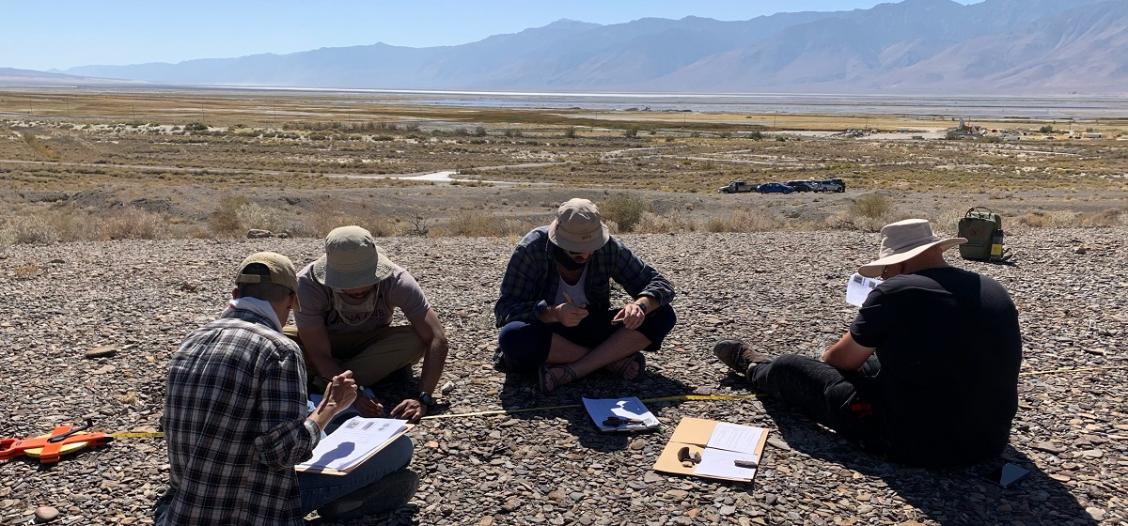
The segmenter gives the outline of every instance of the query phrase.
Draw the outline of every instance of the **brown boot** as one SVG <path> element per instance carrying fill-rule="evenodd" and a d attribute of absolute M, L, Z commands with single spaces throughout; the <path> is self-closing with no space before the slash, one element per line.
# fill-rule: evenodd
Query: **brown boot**
<path fill-rule="evenodd" d="M 747 375 L 748 369 L 754 365 L 770 361 L 770 357 L 766 355 L 752 350 L 739 340 L 722 340 L 715 345 L 713 349 L 713 354 L 723 363 L 738 373 Z"/>

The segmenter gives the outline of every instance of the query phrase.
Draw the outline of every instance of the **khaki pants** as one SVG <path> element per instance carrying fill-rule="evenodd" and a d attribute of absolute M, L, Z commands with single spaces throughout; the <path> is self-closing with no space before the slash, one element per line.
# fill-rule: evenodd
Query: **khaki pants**
<path fill-rule="evenodd" d="M 384 327 L 375 331 L 359 333 L 330 334 L 331 353 L 345 369 L 351 370 L 358 385 L 370 386 L 398 370 L 416 363 L 424 356 L 426 349 L 423 342 L 411 326 Z M 310 366 L 311 362 L 302 343 L 295 326 L 289 325 L 282 331 L 301 346 L 304 354 L 311 384 L 316 374 Z"/>

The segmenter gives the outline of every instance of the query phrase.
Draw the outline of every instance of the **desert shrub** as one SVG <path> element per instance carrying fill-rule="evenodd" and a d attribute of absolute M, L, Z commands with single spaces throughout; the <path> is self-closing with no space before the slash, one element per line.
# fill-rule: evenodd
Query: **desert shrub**
<path fill-rule="evenodd" d="M 444 224 L 435 228 L 431 228 L 424 222 L 424 226 L 428 228 L 428 235 L 439 236 L 497 237 L 524 233 L 532 227 L 530 222 L 512 218 L 505 218 L 480 210 L 467 210 L 460 212 L 451 218 Z"/>
<path fill-rule="evenodd" d="M 156 239 L 162 237 L 166 232 L 165 221 L 161 215 L 148 211 L 135 208 L 124 208 L 104 218 L 100 224 L 101 238 L 114 240 L 119 239 Z"/>
<path fill-rule="evenodd" d="M 761 131 L 758 130 L 754 130 L 748 134 L 747 137 L 748 138 L 755 141 L 759 141 L 763 139 L 763 135 Z"/>
<path fill-rule="evenodd" d="M 1046 126 L 1043 126 L 1038 130 L 1042 133 L 1053 133 L 1054 129 L 1052 125 L 1044 125 Z"/>
<path fill-rule="evenodd" d="M 623 135 L 627 138 L 637 138 L 639 130 L 637 127 L 632 127 L 625 130 Z"/>
<path fill-rule="evenodd" d="M 656 214 L 648 211 L 644 212 L 634 231 L 639 233 L 660 234 L 686 232 L 690 232 L 698 230 L 698 225 L 696 221 L 690 217 L 679 213 L 674 213 L 663 215 Z"/>
<path fill-rule="evenodd" d="M 854 200 L 850 207 L 850 214 L 854 216 L 875 219 L 883 218 L 893 211 L 893 205 L 890 199 L 880 194 L 874 193 L 861 196 Z"/>
<path fill-rule="evenodd" d="M 0 228 L 0 239 L 6 244 L 39 244 L 57 242 L 58 234 L 49 224 L 45 224 L 40 218 L 25 216 L 16 216 L 7 219 Z"/>
<path fill-rule="evenodd" d="M 606 221 L 616 223 L 619 232 L 632 232 L 642 218 L 643 214 L 649 210 L 650 206 L 643 198 L 633 194 L 621 193 L 610 197 L 599 204 L 600 213 Z"/>
<path fill-rule="evenodd" d="M 183 130 L 191 132 L 205 132 L 209 129 L 208 125 L 198 122 L 193 122 L 186 124 L 183 128 Z"/>
<path fill-rule="evenodd" d="M 215 235 L 220 236 L 230 236 L 243 234 L 238 212 L 241 207 L 249 202 L 243 196 L 227 196 L 222 198 L 218 206 L 210 215 L 208 219 L 209 230 Z"/>
<path fill-rule="evenodd" d="M 1032 228 L 1089 228 L 1110 227 L 1124 224 L 1124 211 L 1112 209 L 1094 212 L 1077 212 L 1061 210 L 1053 211 L 1036 211 L 1025 214 L 1017 218 L 1016 223 L 1020 225 Z"/>
<path fill-rule="evenodd" d="M 286 230 L 287 225 L 284 215 L 277 209 L 262 206 L 255 203 L 246 203 L 237 209 L 236 216 L 241 230 L 258 229 L 267 230 L 273 232 L 280 232 Z"/>
<path fill-rule="evenodd" d="M 723 232 L 733 232 L 737 233 L 771 231 L 781 229 L 783 225 L 781 221 L 775 216 L 763 211 L 738 211 L 722 217 L 715 217 L 708 220 L 705 225 L 705 230 L 716 233 Z"/>
<path fill-rule="evenodd" d="M 507 128 L 504 132 L 505 137 L 514 138 L 518 138 L 523 136 L 521 130 L 514 128 Z"/>
<path fill-rule="evenodd" d="M 441 231 L 444 235 L 455 236 L 487 237 L 502 235 L 506 233 L 504 221 L 490 213 L 478 210 L 461 211 L 449 221 Z"/>
<path fill-rule="evenodd" d="M 1078 226 L 1087 227 L 1110 227 L 1124 224 L 1123 210 L 1109 210 L 1095 212 L 1083 212 L 1078 214 L 1077 220 Z"/>
<path fill-rule="evenodd" d="M 577 135 L 575 127 L 569 127 L 565 130 L 564 134 L 564 138 L 575 138 Z"/>
<path fill-rule="evenodd" d="M 101 219 L 93 216 L 87 211 L 79 208 L 66 207 L 53 210 L 42 217 L 42 221 L 48 224 L 57 237 L 57 241 L 67 242 L 71 241 L 94 240 L 103 238 L 103 227 Z"/>

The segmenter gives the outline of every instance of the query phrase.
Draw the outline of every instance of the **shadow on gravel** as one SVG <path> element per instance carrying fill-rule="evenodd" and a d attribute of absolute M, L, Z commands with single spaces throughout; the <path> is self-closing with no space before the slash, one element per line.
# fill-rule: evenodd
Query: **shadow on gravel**
<path fill-rule="evenodd" d="M 820 426 L 778 402 L 765 397 L 763 401 L 764 408 L 776 424 L 782 437 L 793 450 L 821 460 L 837 463 L 868 476 L 879 477 L 900 497 L 938 523 L 948 525 L 1026 524 L 1083 525 L 1097 525 L 1063 484 L 1050 478 L 1029 457 L 1008 446 L 999 460 L 969 467 L 937 470 L 908 467 L 886 461 L 880 457 L 862 451 L 835 433 Z M 987 477 L 1004 462 L 1014 463 L 1030 471 L 1029 476 L 1005 489 Z"/>
<path fill-rule="evenodd" d="M 361 517 L 345 521 L 330 521 L 323 519 L 306 520 L 305 526 L 406 526 L 418 524 L 418 520 L 416 516 L 419 511 L 419 507 L 414 504 L 408 504 L 390 512 Z"/>
<path fill-rule="evenodd" d="M 539 394 L 535 376 L 520 374 L 508 374 L 500 394 L 502 407 L 507 411 L 539 407 L 548 407 L 581 404 L 581 397 L 596 398 L 613 398 L 633 395 L 641 399 L 691 393 L 692 389 L 682 382 L 665 376 L 649 365 L 644 377 L 634 382 L 627 382 L 605 373 L 600 372 L 561 387 L 549 395 Z M 520 412 L 512 414 L 512 418 L 527 420 L 543 418 L 562 417 L 568 420 L 568 432 L 577 437 L 583 447 L 603 452 L 619 451 L 627 448 L 631 440 L 637 436 L 633 433 L 603 433 L 598 430 L 585 410 L 581 408 Z M 648 404 L 648 408 L 661 418 L 660 409 L 679 402 L 665 402 L 661 404 Z"/>

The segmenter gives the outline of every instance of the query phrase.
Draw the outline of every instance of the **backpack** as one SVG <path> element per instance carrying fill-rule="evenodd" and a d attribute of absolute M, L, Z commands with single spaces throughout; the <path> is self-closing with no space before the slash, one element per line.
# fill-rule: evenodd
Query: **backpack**
<path fill-rule="evenodd" d="M 962 258 L 970 260 L 999 262 L 1005 260 L 1009 254 L 1004 254 L 1004 234 L 1001 216 L 984 207 L 975 207 L 968 210 L 963 218 L 958 221 L 957 229 L 959 237 L 967 238 L 968 242 L 959 246 L 959 251 Z"/>

